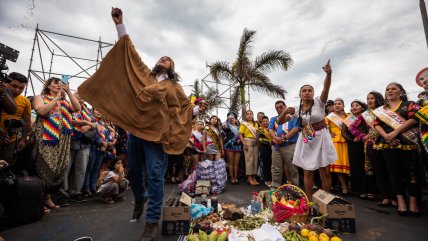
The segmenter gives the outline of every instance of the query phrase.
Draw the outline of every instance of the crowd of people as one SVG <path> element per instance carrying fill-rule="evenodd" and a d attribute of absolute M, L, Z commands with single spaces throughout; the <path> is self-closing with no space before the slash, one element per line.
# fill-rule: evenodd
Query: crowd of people
<path fill-rule="evenodd" d="M 420 216 L 419 205 L 422 195 L 426 190 L 428 156 L 427 151 L 427 114 L 426 110 L 428 87 L 428 76 L 420 80 L 425 90 L 420 93 L 418 101 L 410 101 L 403 86 L 393 81 L 387 85 L 384 94 L 374 90 L 367 94 L 366 101 L 355 100 L 350 103 L 350 114 L 345 111 L 344 99 L 327 100 L 331 81 L 331 68 L 328 64 L 324 68 L 327 74 L 320 97 L 314 97 L 314 88 L 308 84 L 300 88 L 300 105 L 296 107 L 288 107 L 284 101 L 278 100 L 274 107 L 279 115 L 269 118 L 259 111 L 255 120 L 253 111 L 248 109 L 240 122 L 235 112 L 229 112 L 224 123 L 215 114 L 205 121 L 197 118 L 194 122 L 194 129 L 189 140 L 190 153 L 194 164 L 207 159 L 215 162 L 223 158 L 228 162 L 228 177 L 230 184 L 239 184 L 240 176 L 246 176 L 246 180 L 249 185 L 259 185 L 262 180 L 267 187 L 277 188 L 285 183 L 303 186 L 309 198 L 318 186 L 328 192 L 336 190 L 341 196 L 356 195 L 363 199 L 378 200 L 378 207 L 393 206 L 397 208 L 397 213 L 402 216 Z M 179 167 L 187 166 L 180 162 Z M 244 160 L 241 166 L 239 160 Z"/>
<path fill-rule="evenodd" d="M 51 195 L 60 192 L 67 196 L 71 202 L 85 202 L 87 197 L 100 193 L 105 203 L 112 203 L 119 198 L 118 194 L 126 188 L 128 182 L 125 178 L 124 166 L 126 159 L 126 134 L 103 117 L 101 113 L 94 108 L 90 109 L 80 97 L 77 91 L 72 93 L 67 85 L 63 84 L 59 78 L 52 77 L 45 81 L 41 95 L 24 97 L 22 93 L 28 83 L 27 77 L 18 73 L 10 73 L 9 78 L 10 82 L 5 84 L 5 89 L 12 94 L 17 106 L 16 114 L 1 113 L 1 140 L 0 159 L 4 160 L 13 171 L 19 174 L 23 170 L 39 177 L 44 185 L 44 195 L 45 213 L 60 207 L 52 201 Z M 122 145 L 118 145 L 119 139 Z"/>
<path fill-rule="evenodd" d="M 14 111 L 6 110 L 1 115 L 0 168 L 10 167 L 17 172 L 24 169 L 40 178 L 44 186 L 44 212 L 48 213 L 65 205 L 52 197 L 60 193 L 73 202 L 84 202 L 90 197 L 99 196 L 103 203 L 112 204 L 121 200 L 120 194 L 131 185 L 136 204 L 131 218 L 135 221 L 139 219 L 147 202 L 146 226 L 143 236 L 153 239 L 157 233 L 157 223 L 160 219 L 164 180 L 175 184 L 183 181 L 199 162 L 226 160 L 229 184 L 238 185 L 244 179 L 250 186 L 265 185 L 270 188 L 277 188 L 286 183 L 302 186 L 309 198 L 317 187 L 330 192 L 334 184 L 338 184 L 341 196 L 356 195 L 364 199 L 375 200 L 380 193 L 379 207 L 396 206 L 398 215 L 420 216 L 421 194 L 426 181 L 428 164 L 427 131 L 428 77 L 421 81 L 424 88 L 417 101 L 410 101 L 402 85 L 395 82 L 386 85 L 386 89 L 367 93 L 366 101 L 355 100 L 350 103 L 350 113 L 346 113 L 343 99 L 328 100 L 332 78 L 332 70 L 328 62 L 323 68 L 326 74 L 320 96 L 314 96 L 315 90 L 312 85 L 303 85 L 299 91 L 300 106 L 290 107 L 282 100 L 275 101 L 274 107 L 278 115 L 270 118 L 262 112 L 247 111 L 240 121 L 237 113 L 230 111 L 223 122 L 215 114 L 204 120 L 201 115 L 208 106 L 202 98 L 191 103 L 179 84 L 173 61 L 170 57 L 161 57 L 152 71 L 139 58 L 125 30 L 120 9 L 112 9 L 112 15 L 120 40 L 106 57 L 100 69 L 74 93 L 59 78 L 53 77 L 46 80 L 41 94 L 33 97 L 21 95 L 29 80 L 20 73 L 10 73 L 0 96 L 5 103 L 12 97 L 17 105 Z M 113 55 L 127 56 L 123 52 L 128 50 L 129 60 L 142 74 L 136 76 L 111 69 L 109 65 L 122 66 L 122 60 Z M 118 79 L 122 80 L 126 76 L 120 87 L 131 94 L 117 97 Z M 101 88 L 96 84 L 107 72 L 113 75 Z M 141 115 L 131 115 L 122 106 L 138 109 Z M 155 122 L 160 128 L 151 128 Z M 3 195 L 0 202 L 7 203 Z M 113 103 L 108 98 L 119 100 Z M 163 105 L 166 98 L 169 106 Z M 139 93 L 136 98 L 133 91 Z"/>

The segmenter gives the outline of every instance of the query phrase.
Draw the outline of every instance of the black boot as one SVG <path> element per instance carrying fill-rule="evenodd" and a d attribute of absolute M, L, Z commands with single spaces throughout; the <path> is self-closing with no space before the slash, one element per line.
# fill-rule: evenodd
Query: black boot
<path fill-rule="evenodd" d="M 158 230 L 158 223 L 149 223 L 147 221 L 140 241 L 155 241 L 157 240 Z"/>
<path fill-rule="evenodd" d="M 144 208 L 144 201 L 135 201 L 134 210 L 133 209 L 132 219 L 134 220 L 138 220 L 141 216 L 143 212 Z"/>

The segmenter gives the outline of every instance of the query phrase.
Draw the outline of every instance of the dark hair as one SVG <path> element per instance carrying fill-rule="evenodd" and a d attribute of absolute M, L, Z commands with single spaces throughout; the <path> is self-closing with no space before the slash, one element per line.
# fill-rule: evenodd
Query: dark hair
<path fill-rule="evenodd" d="M 253 116 L 254 114 L 255 113 L 251 110 L 246 110 L 245 114 L 246 113 L 247 114 L 249 112 L 253 113 Z M 246 116 L 245 117 L 244 121 L 247 121 Z M 252 121 L 254 121 L 254 115 L 253 117 Z M 244 118 L 243 116 L 242 118 Z"/>
<path fill-rule="evenodd" d="M 301 129 L 303 126 L 303 121 L 301 115 L 306 114 L 307 114 L 311 115 L 312 113 L 312 108 L 314 104 L 314 99 L 312 99 L 310 107 L 306 112 L 303 112 L 302 107 L 303 101 L 304 100 L 300 99 L 299 108 L 299 112 L 297 121 L 298 123 L 298 125 Z M 309 86 L 313 88 L 312 86 L 308 85 L 305 86 Z"/>
<path fill-rule="evenodd" d="M 392 82 L 388 84 L 387 87 L 390 85 L 394 85 L 398 87 L 399 87 L 399 89 L 404 93 L 400 95 L 400 100 L 406 102 L 408 101 L 408 98 L 405 90 L 402 85 L 396 82 Z M 385 105 L 388 106 L 389 106 L 388 100 L 385 97 Z"/>
<path fill-rule="evenodd" d="M 15 80 L 21 83 L 23 83 L 27 84 L 28 82 L 28 78 L 22 74 L 15 72 L 11 72 L 8 76 L 8 77 L 11 81 Z"/>
<path fill-rule="evenodd" d="M 227 113 L 227 116 L 226 114 L 227 120 L 229 116 L 232 115 L 233 115 L 236 120 L 238 118 L 236 113 L 231 111 L 232 112 Z"/>
<path fill-rule="evenodd" d="M 343 104 L 343 108 L 342 112 L 346 114 L 345 110 L 344 107 L 345 109 L 345 104 L 343 99 L 341 98 L 336 98 L 334 101 L 334 102 L 339 101 Z"/>
<path fill-rule="evenodd" d="M 172 81 L 176 83 L 179 82 L 180 78 L 180 76 L 175 71 L 175 64 L 173 60 L 169 57 L 167 56 L 164 56 L 169 59 L 171 63 L 171 67 L 167 71 L 168 78 Z M 159 73 L 161 73 L 160 72 L 162 68 L 158 65 L 157 65 L 152 69 L 152 73 L 155 75 Z"/>
<path fill-rule="evenodd" d="M 49 79 L 45 81 L 41 94 L 43 95 L 50 94 L 50 90 L 49 87 L 52 83 L 53 82 L 59 82 L 62 80 L 56 77 L 52 77 L 50 78 Z"/>
<path fill-rule="evenodd" d="M 115 170 L 115 166 L 117 162 L 122 161 L 123 164 L 123 160 L 121 158 L 117 157 L 114 158 L 111 158 L 108 162 L 108 166 L 109 170 L 113 171 Z"/>
<path fill-rule="evenodd" d="M 341 98 L 336 98 L 334 101 L 334 102 L 339 101 L 344 105 L 344 100 Z"/>
<path fill-rule="evenodd" d="M 367 108 L 367 104 L 359 100 L 355 100 L 351 102 L 351 106 L 352 108 L 352 104 L 355 103 L 359 104 L 362 108 L 362 112 L 366 111 L 368 107 Z"/>
<path fill-rule="evenodd" d="M 286 106 L 285 102 L 283 100 L 279 100 L 275 102 L 275 106 L 279 104 L 284 104 L 282 105 Z"/>
<path fill-rule="evenodd" d="M 34 96 L 26 96 L 26 98 L 30 101 L 31 107 L 31 109 L 34 109 L 33 103 L 34 99 Z"/>
<path fill-rule="evenodd" d="M 219 117 L 215 115 L 212 115 L 209 119 L 209 123 L 208 124 L 210 127 L 211 123 L 211 119 L 213 118 L 217 118 L 217 123 L 216 127 L 220 130 L 221 125 Z"/>
<path fill-rule="evenodd" d="M 263 115 L 262 120 L 266 119 L 269 120 L 269 117 L 268 116 L 264 116 Z"/>
<path fill-rule="evenodd" d="M 326 106 L 333 105 L 334 105 L 334 101 L 333 100 L 329 100 L 326 102 Z"/>
<path fill-rule="evenodd" d="M 265 115 L 265 113 L 263 112 L 258 112 L 257 115 L 261 114 Z"/>
<path fill-rule="evenodd" d="M 306 84 L 304 85 L 302 85 L 299 91 L 299 94 L 303 88 L 307 86 L 311 87 L 312 90 L 314 90 L 314 87 L 312 85 Z"/>
<path fill-rule="evenodd" d="M 372 91 L 368 93 L 372 95 L 375 97 L 375 107 L 377 108 L 384 105 L 384 98 L 382 94 L 376 91 Z"/>

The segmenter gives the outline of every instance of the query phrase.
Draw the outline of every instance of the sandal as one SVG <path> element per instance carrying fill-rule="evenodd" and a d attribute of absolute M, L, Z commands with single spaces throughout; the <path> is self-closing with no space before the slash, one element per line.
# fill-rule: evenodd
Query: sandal
<path fill-rule="evenodd" d="M 45 214 L 49 214 L 51 211 L 48 207 L 44 206 L 43 214 L 44 213 Z"/>
<path fill-rule="evenodd" d="M 359 197 L 364 200 L 368 199 L 368 195 L 366 194 L 360 194 Z"/>
<path fill-rule="evenodd" d="M 369 193 L 369 194 L 366 195 L 367 200 L 374 201 L 372 200 L 376 200 L 375 199 L 374 195 Z"/>
<path fill-rule="evenodd" d="M 51 210 L 58 209 L 61 207 L 57 205 L 50 199 L 52 198 L 48 198 L 46 199 L 45 199 L 44 203 L 45 207 L 46 207 Z"/>

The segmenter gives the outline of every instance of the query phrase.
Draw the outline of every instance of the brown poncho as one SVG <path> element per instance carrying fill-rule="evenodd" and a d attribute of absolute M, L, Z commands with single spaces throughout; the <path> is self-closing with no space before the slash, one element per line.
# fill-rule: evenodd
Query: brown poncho
<path fill-rule="evenodd" d="M 102 61 L 99 69 L 77 89 L 81 97 L 102 113 L 105 117 L 124 129 L 131 132 L 135 136 L 148 141 L 161 142 L 167 154 L 181 154 L 184 150 L 191 132 L 191 123 L 193 106 L 185 94 L 180 84 L 174 82 L 168 79 L 158 82 L 152 72 L 144 63 L 136 51 L 128 35 L 124 35 L 115 45 Z"/>

